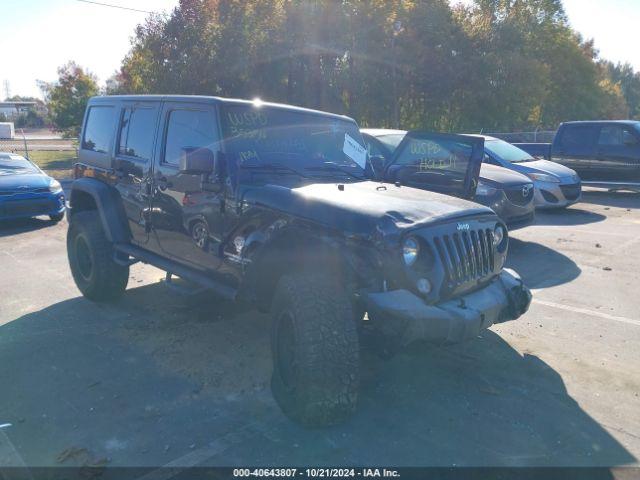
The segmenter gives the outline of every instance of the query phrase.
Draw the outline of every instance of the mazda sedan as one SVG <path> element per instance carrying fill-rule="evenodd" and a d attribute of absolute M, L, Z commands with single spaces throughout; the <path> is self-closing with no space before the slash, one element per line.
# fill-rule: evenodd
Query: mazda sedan
<path fill-rule="evenodd" d="M 65 210 L 65 196 L 60 182 L 50 177 L 30 161 L 20 155 L 0 152 L 0 220 L 24 218 L 47 215 L 54 223 L 63 219 Z"/>

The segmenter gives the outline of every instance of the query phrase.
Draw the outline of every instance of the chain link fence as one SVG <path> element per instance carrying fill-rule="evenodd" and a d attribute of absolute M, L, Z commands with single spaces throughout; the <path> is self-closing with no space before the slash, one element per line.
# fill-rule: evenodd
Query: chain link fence
<path fill-rule="evenodd" d="M 495 133 L 483 132 L 482 134 L 498 138 L 506 141 L 510 143 L 551 143 L 555 137 L 556 130 L 537 130 L 530 132 L 501 132 Z"/>
<path fill-rule="evenodd" d="M 47 173 L 55 178 L 62 179 L 70 178 L 72 168 L 78 156 L 77 145 L 75 140 L 55 138 L 31 138 L 22 136 L 17 131 L 15 139 L 0 139 L 0 152 L 17 154 L 28 158 Z"/>

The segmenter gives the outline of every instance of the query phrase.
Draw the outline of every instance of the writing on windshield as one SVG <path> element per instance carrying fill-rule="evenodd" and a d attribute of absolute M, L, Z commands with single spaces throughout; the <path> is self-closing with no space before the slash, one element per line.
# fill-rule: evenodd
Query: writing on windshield
<path fill-rule="evenodd" d="M 400 154 L 398 160 L 398 164 L 415 166 L 419 172 L 428 172 L 442 170 L 449 172 L 456 172 L 465 176 L 471 154 L 471 146 L 447 140 L 430 140 L 415 138 L 410 138 Z"/>
<path fill-rule="evenodd" d="M 345 154 L 345 138 L 355 141 L 364 150 L 364 143 L 355 122 L 330 116 L 326 116 L 312 112 L 290 110 L 266 106 L 242 105 L 225 105 L 222 114 L 222 124 L 227 150 L 240 167 L 245 166 L 276 164 L 298 169 L 322 166 L 328 163 L 339 166 L 362 170 L 363 166 L 351 148 Z"/>

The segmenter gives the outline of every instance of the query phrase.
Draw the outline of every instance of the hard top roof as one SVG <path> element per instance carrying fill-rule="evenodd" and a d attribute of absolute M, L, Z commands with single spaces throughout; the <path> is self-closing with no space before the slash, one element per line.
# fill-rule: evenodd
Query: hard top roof
<path fill-rule="evenodd" d="M 101 103 L 107 103 L 111 101 L 125 101 L 130 102 L 141 101 L 164 102 L 182 102 L 211 104 L 246 105 L 258 107 L 265 107 L 282 109 L 299 112 L 330 117 L 342 120 L 354 121 L 352 118 L 342 115 L 307 108 L 284 104 L 271 102 L 266 102 L 258 99 L 252 100 L 211 96 L 191 95 L 113 95 L 111 96 L 98 96 L 90 98 L 89 105 Z"/>

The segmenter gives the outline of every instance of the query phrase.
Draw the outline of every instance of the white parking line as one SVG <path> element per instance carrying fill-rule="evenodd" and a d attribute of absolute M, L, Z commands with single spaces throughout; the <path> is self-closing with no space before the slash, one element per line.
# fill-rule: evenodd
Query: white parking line
<path fill-rule="evenodd" d="M 591 310 L 547 301 L 534 298 L 533 303 L 576 313 L 579 313 L 609 320 L 617 321 L 623 323 L 632 324 L 630 325 L 640 326 L 640 320 L 637 320 L 625 317 L 611 315 L 606 313 Z"/>
<path fill-rule="evenodd" d="M 21 480 L 33 480 L 33 476 L 19 453 L 4 431 L 0 430 L 0 468 L 11 468 L 7 472 L 7 476 L 1 472 L 0 473 L 1 478 Z"/>

